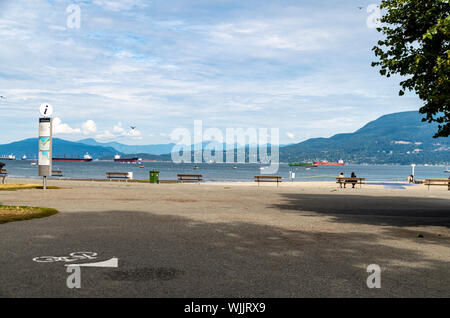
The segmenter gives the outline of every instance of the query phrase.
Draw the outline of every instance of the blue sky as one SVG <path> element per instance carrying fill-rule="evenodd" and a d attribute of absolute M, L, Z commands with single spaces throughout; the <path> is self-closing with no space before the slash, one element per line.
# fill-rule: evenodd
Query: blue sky
<path fill-rule="evenodd" d="M 95 138 L 100 141 L 118 141 L 131 144 L 168 143 L 170 132 L 177 128 L 192 128 L 195 120 L 203 120 L 203 127 L 279 128 L 281 144 L 297 142 L 313 137 L 327 137 L 337 133 L 350 132 L 386 113 L 418 109 L 421 103 L 414 94 L 398 97 L 399 78 L 384 79 L 370 64 L 374 59 L 371 49 L 379 38 L 377 31 L 367 26 L 367 6 L 378 1 L 350 0 L 336 1 L 192 0 L 145 1 L 141 0 L 102 0 L 68 1 L 64 0 L 0 1 L 0 95 L 7 97 L 0 100 L 0 144 L 36 136 L 40 104 L 46 102 L 53 105 L 57 119 L 56 137 L 72 140 Z M 68 28 L 66 8 L 72 4 L 80 6 L 81 28 Z M 130 125 L 138 127 L 130 131 Z"/>

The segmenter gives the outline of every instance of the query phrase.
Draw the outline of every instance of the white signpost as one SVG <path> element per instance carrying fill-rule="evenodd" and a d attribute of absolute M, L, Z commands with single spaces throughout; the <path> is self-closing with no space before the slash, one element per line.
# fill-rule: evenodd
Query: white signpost
<path fill-rule="evenodd" d="M 43 176 L 43 189 L 46 190 L 47 177 L 52 175 L 52 120 L 51 116 L 53 112 L 52 106 L 44 103 L 40 105 L 40 112 L 43 117 L 39 118 L 39 154 L 38 158 L 39 176 Z"/>

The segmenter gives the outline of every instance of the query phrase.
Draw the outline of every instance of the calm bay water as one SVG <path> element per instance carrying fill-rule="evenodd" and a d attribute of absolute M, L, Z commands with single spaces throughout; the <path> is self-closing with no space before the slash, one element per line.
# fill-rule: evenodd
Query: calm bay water
<path fill-rule="evenodd" d="M 153 163 L 143 163 L 144 168 L 140 168 L 140 164 L 117 163 L 110 161 L 95 161 L 88 163 L 66 162 L 55 162 L 52 170 L 62 170 L 64 178 L 83 179 L 95 178 L 101 179 L 106 177 L 106 172 L 133 172 L 134 179 L 148 179 L 150 170 L 160 170 L 160 179 L 176 180 L 178 173 L 193 174 L 202 174 L 206 181 L 253 181 L 254 175 L 261 175 L 260 164 L 197 164 L 198 169 L 194 170 L 195 164 Z M 284 180 L 288 180 L 290 171 L 295 172 L 297 182 L 306 181 L 334 181 L 341 171 L 348 177 L 354 171 L 358 177 L 363 177 L 376 181 L 380 179 L 388 181 L 405 181 L 407 176 L 411 174 L 411 166 L 389 165 L 356 165 L 334 166 L 321 166 L 314 168 L 290 167 L 286 164 L 280 164 L 278 172 L 274 175 L 282 176 Z M 37 165 L 33 165 L 28 161 L 17 160 L 13 161 L 3 161 L 10 177 L 34 178 L 38 176 L 38 170 Z M 443 171 L 448 168 L 444 166 L 415 166 L 415 179 L 434 178 L 448 178 L 450 174 Z M 232 169 L 234 165 L 238 169 Z"/>

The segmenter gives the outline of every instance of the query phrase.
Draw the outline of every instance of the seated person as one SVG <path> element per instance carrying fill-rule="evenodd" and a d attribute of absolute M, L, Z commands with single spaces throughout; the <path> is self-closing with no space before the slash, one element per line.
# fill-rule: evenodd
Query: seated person
<path fill-rule="evenodd" d="M 345 187 L 345 182 L 344 182 L 341 180 L 339 180 L 339 184 L 342 189 L 342 183 L 344 183 L 344 189 Z M 342 171 L 338 177 L 339 178 L 345 178 L 344 174 L 343 173 Z"/>
<path fill-rule="evenodd" d="M 357 180 L 353 180 L 351 181 L 352 185 L 352 189 L 353 187 L 354 189 L 357 182 Z M 356 178 L 356 175 L 353 171 L 351 174 L 351 178 Z"/>

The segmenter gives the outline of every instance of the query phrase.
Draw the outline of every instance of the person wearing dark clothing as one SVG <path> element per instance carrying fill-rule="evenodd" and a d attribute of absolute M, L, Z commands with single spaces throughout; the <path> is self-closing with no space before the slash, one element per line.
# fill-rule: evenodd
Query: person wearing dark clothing
<path fill-rule="evenodd" d="M 352 189 L 353 187 L 354 189 L 357 182 L 357 180 L 353 180 L 351 181 L 352 185 Z M 351 174 L 351 178 L 356 178 L 356 175 L 353 171 Z"/>

